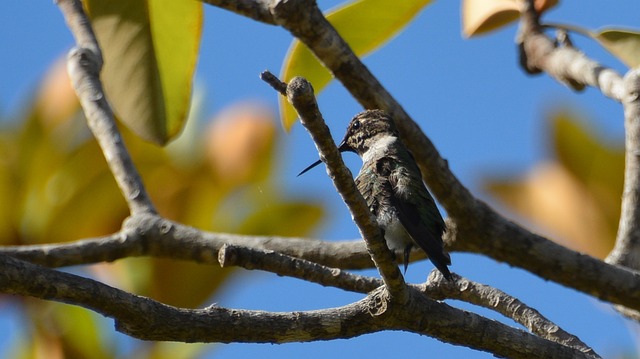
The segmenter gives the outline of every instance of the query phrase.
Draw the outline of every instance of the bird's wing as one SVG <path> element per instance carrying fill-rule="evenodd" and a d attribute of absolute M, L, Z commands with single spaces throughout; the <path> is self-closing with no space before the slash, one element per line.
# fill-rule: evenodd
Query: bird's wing
<path fill-rule="evenodd" d="M 365 199 L 369 209 L 377 217 L 381 205 L 385 205 L 385 203 L 379 203 L 384 198 L 374 195 L 382 190 L 379 186 L 389 186 L 388 182 L 385 178 L 381 178 L 374 168 L 363 168 L 355 180 L 356 187 Z"/>
<path fill-rule="evenodd" d="M 401 223 L 417 245 L 426 252 L 429 258 L 445 277 L 451 277 L 447 265 L 451 265 L 451 260 L 448 254 L 444 252 L 442 237 L 446 227 L 442 218 L 432 197 L 422 183 L 422 178 L 411 178 L 411 172 L 404 166 L 395 165 L 396 161 L 390 160 L 379 162 L 378 171 L 382 173 L 388 173 L 389 183 L 392 189 L 391 202 L 398 212 Z M 417 166 L 414 172 L 419 173 Z"/>

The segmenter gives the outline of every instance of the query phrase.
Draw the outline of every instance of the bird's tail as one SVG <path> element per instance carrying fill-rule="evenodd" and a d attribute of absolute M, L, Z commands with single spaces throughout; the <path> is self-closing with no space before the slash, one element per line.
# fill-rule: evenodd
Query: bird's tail
<path fill-rule="evenodd" d="M 452 275 L 448 268 L 448 265 L 451 265 L 451 260 L 449 254 L 443 251 L 440 251 L 433 254 L 429 253 L 429 259 L 448 281 L 452 281 L 453 279 Z"/>

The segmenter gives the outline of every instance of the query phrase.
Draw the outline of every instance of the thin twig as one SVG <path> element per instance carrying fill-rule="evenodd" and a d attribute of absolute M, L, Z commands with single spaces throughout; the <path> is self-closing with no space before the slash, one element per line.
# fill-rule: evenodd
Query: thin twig
<path fill-rule="evenodd" d="M 121 135 L 115 123 L 114 116 L 106 98 L 99 76 L 103 61 L 100 49 L 90 23 L 79 0 L 58 0 L 58 5 L 78 45 L 70 50 L 68 57 L 68 72 L 85 114 L 89 127 L 99 144 L 111 170 L 132 214 L 143 213 L 156 213 L 155 207 L 147 193 L 140 176 L 125 146 Z"/>
<path fill-rule="evenodd" d="M 260 74 L 260 78 L 268 84 L 283 96 L 287 96 L 287 84 L 279 79 L 277 79 L 279 78 L 270 72 L 271 71 L 266 70 Z"/>
<path fill-rule="evenodd" d="M 622 104 L 624 109 L 625 125 L 625 172 L 621 214 L 615 246 L 613 250 L 607 258 L 607 262 L 624 266 L 640 271 L 640 68 L 628 72 L 624 80 L 625 93 L 622 99 Z"/>
<path fill-rule="evenodd" d="M 454 281 L 448 281 L 434 269 L 425 284 L 411 286 L 433 299 L 441 300 L 448 299 L 455 299 L 477 305 L 498 312 L 522 325 L 538 336 L 581 351 L 594 357 L 599 358 L 595 351 L 575 336 L 567 332 L 546 318 L 537 311 L 515 298 L 495 288 L 475 282 L 456 275 Z M 311 262 L 287 256 L 271 251 L 257 250 L 240 246 L 226 245 L 219 251 L 219 261 L 223 267 L 234 265 L 241 266 L 249 270 L 258 269 L 308 281 L 345 290 L 363 293 L 369 292 L 382 285 L 382 281 L 374 278 L 348 273 L 336 268 L 330 268 Z"/>
<path fill-rule="evenodd" d="M 454 274 L 455 281 L 448 281 L 439 273 L 432 271 L 427 282 L 421 286 L 421 291 L 430 297 L 436 299 L 456 299 L 486 308 L 497 312 L 509 318 L 522 325 L 538 336 L 576 349 L 593 356 L 599 358 L 595 351 L 575 336 L 567 332 L 535 310 L 517 299 L 498 289 L 466 279 Z"/>
<path fill-rule="evenodd" d="M 319 284 L 325 286 L 329 286 L 360 293 L 367 293 L 383 285 L 382 281 L 376 278 L 368 277 L 350 273 L 338 268 L 331 268 L 312 262 L 271 251 L 259 250 L 242 246 L 232 245 L 225 245 L 220 249 L 218 257 L 221 267 L 238 266 L 251 270 L 258 269 Z"/>

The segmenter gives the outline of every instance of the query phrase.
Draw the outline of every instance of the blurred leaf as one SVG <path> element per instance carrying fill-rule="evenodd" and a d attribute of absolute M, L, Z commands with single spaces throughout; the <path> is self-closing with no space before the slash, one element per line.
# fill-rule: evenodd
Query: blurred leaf
<path fill-rule="evenodd" d="M 631 68 L 640 66 L 640 32 L 638 31 L 621 29 L 614 29 L 608 28 L 592 33 L 592 36 L 608 51 L 615 56 L 625 64 Z"/>
<path fill-rule="evenodd" d="M 196 308 L 202 305 L 224 282 L 233 271 L 223 269 L 216 265 L 206 265 L 192 262 L 155 258 L 149 258 L 146 264 L 152 266 L 152 276 L 149 282 L 151 285 L 149 296 L 155 299 L 167 304 L 185 308 Z"/>
<path fill-rule="evenodd" d="M 207 350 L 211 349 L 211 344 L 197 343 L 188 343 L 166 342 L 154 342 L 148 353 L 144 358 L 151 359 L 184 359 L 199 358 Z"/>
<path fill-rule="evenodd" d="M 119 229 L 123 220 L 127 217 L 129 213 L 126 203 L 122 197 L 114 179 L 102 158 L 102 153 L 94 140 L 85 143 L 77 149 L 66 154 L 65 161 L 59 165 L 53 173 L 49 174 L 45 190 L 47 201 L 50 205 L 50 219 L 45 229 L 46 236 L 41 237 L 47 242 L 63 242 L 115 232 Z M 70 218 L 81 219 L 69 222 Z"/>
<path fill-rule="evenodd" d="M 591 131 L 573 114 L 567 111 L 559 111 L 550 115 L 550 121 L 553 149 L 560 163 L 582 183 L 586 186 L 597 201 L 613 230 L 617 228 L 620 211 L 620 195 L 622 191 L 624 179 L 624 145 L 614 146 L 608 144 Z"/>
<path fill-rule="evenodd" d="M 326 18 L 336 29 L 349 45 L 356 55 L 364 56 L 382 46 L 398 34 L 427 5 L 432 1 L 428 0 L 407 0 L 396 2 L 391 2 L 387 0 L 357 0 L 327 12 Z M 329 72 L 315 57 L 304 44 L 294 39 L 284 61 L 281 78 L 286 82 L 297 76 L 303 76 L 313 85 L 316 95 L 331 81 L 332 76 Z M 297 116 L 295 110 L 283 97 L 279 97 L 282 120 L 285 130 L 289 131 L 296 120 Z"/>
<path fill-rule="evenodd" d="M 518 19 L 520 15 L 520 6 L 518 0 L 463 0 L 461 9 L 462 15 L 462 32 L 465 37 L 471 37 L 487 33 L 505 26 Z M 559 0 L 535 0 L 535 7 L 537 11 L 542 12 L 556 5 Z"/>
<path fill-rule="evenodd" d="M 79 111 L 79 103 L 76 94 L 71 85 L 67 71 L 67 62 L 65 56 L 60 56 L 54 63 L 44 77 L 38 91 L 34 106 L 34 110 L 38 112 L 40 120 L 45 121 L 48 127 L 52 128 L 57 125 L 65 123 Z"/>
<path fill-rule="evenodd" d="M 485 181 L 485 189 L 511 210 L 535 224 L 553 239 L 557 240 L 568 247 L 591 255 L 600 258 L 604 258 L 612 248 L 615 233 L 611 233 L 597 203 L 585 187 L 560 164 L 553 162 L 538 164 L 525 175 L 515 179 L 492 179 Z"/>
<path fill-rule="evenodd" d="M 52 311 L 56 326 L 62 339 L 63 349 L 65 354 L 64 357 L 69 359 L 74 358 L 79 358 L 106 359 L 115 357 L 115 353 L 110 351 L 110 347 L 101 341 L 102 331 L 97 320 L 97 314 L 86 310 L 84 308 L 56 303 Z"/>
<path fill-rule="evenodd" d="M 15 190 L 18 183 L 16 176 L 16 162 L 19 156 L 16 141 L 5 133 L 0 132 L 0 198 L 2 198 L 4 205 L 0 205 L 0 245 L 14 245 L 19 244 L 18 241 L 17 215 L 15 205 L 18 201 L 18 192 Z"/>
<path fill-rule="evenodd" d="M 11 351 L 11 358 L 34 359 L 46 358 L 51 359 L 111 358 L 115 357 L 115 352 L 112 352 L 113 348 L 105 346 L 101 339 L 101 328 L 97 322 L 98 315 L 81 308 L 53 302 L 47 302 L 31 298 L 23 298 L 21 307 L 30 320 L 30 325 L 24 327 L 25 335 L 21 337 Z"/>
<path fill-rule="evenodd" d="M 272 162 L 276 131 L 274 124 L 274 117 L 270 109 L 263 106 L 240 104 L 231 107 L 217 115 L 206 134 L 207 150 L 207 157 L 222 183 L 239 185 L 262 180 L 267 177 L 272 166 Z"/>
<path fill-rule="evenodd" d="M 620 196 L 622 192 L 624 169 L 624 151 L 622 147 L 610 145 L 590 131 L 576 115 L 568 111 L 557 111 L 549 115 L 550 144 L 558 161 L 538 165 L 522 177 L 517 179 L 494 179 L 487 181 L 486 187 L 488 191 L 511 209 L 540 226 L 553 232 L 552 238 L 557 238 L 568 247 L 588 253 L 599 258 L 605 258 L 613 246 L 620 213 Z"/>
<path fill-rule="evenodd" d="M 307 233 L 318 224 L 324 213 L 323 207 L 303 202 L 293 202 L 278 203 L 260 208 L 245 219 L 237 232 L 241 233 L 267 235 L 294 236 L 299 236 Z"/>
<path fill-rule="evenodd" d="M 52 132 L 43 126 L 39 113 L 34 113 L 31 120 L 25 126 L 18 142 L 19 156 L 17 163 L 13 171 L 19 187 L 23 190 L 16 194 L 18 202 L 14 206 L 16 214 L 16 225 L 26 243 L 34 243 L 39 240 L 44 240 L 43 236 L 50 221 L 53 213 L 53 205 L 47 189 L 51 175 L 61 166 L 64 159 L 65 148 L 58 147 Z"/>
<path fill-rule="evenodd" d="M 462 32 L 465 37 L 470 37 L 486 33 L 502 27 L 518 19 L 520 15 L 516 1 L 506 0 L 463 0 L 462 7 Z"/>
<path fill-rule="evenodd" d="M 109 99 L 120 119 L 137 135 L 147 140 L 160 144 L 164 144 L 179 133 L 186 120 L 190 103 L 192 80 L 197 59 L 202 25 L 202 3 L 194 0 L 171 1 L 161 0 L 84 0 L 101 47 L 105 61 L 101 76 Z"/>

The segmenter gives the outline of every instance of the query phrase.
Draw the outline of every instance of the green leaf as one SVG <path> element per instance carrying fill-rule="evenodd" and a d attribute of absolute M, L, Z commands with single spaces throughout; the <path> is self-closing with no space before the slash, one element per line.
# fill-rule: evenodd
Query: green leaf
<path fill-rule="evenodd" d="M 602 30 L 592 33 L 592 37 L 598 41 L 603 47 L 626 65 L 632 68 L 640 66 L 640 32 L 636 31 L 620 29 L 602 29 Z"/>
<path fill-rule="evenodd" d="M 350 46 L 357 56 L 363 56 L 377 49 L 394 37 L 427 5 L 432 1 L 428 0 L 408 0 L 396 2 L 385 0 L 359 0 L 354 1 L 328 12 L 326 18 L 331 23 Z M 284 61 L 281 78 L 286 82 L 297 76 L 302 76 L 311 82 L 316 92 L 319 93 L 331 80 L 332 76 L 329 72 L 315 57 L 306 46 L 298 40 L 294 40 Z M 283 126 L 288 131 L 296 121 L 297 115 L 293 108 L 284 98 L 280 96 L 280 104 Z"/>
<path fill-rule="evenodd" d="M 84 0 L 105 59 L 102 77 L 107 95 L 118 117 L 135 133 L 146 140 L 160 144 L 164 144 L 180 132 L 187 117 L 192 87 L 192 81 L 198 54 L 202 23 L 202 3 L 195 0 L 168 1 L 164 0 Z"/>

